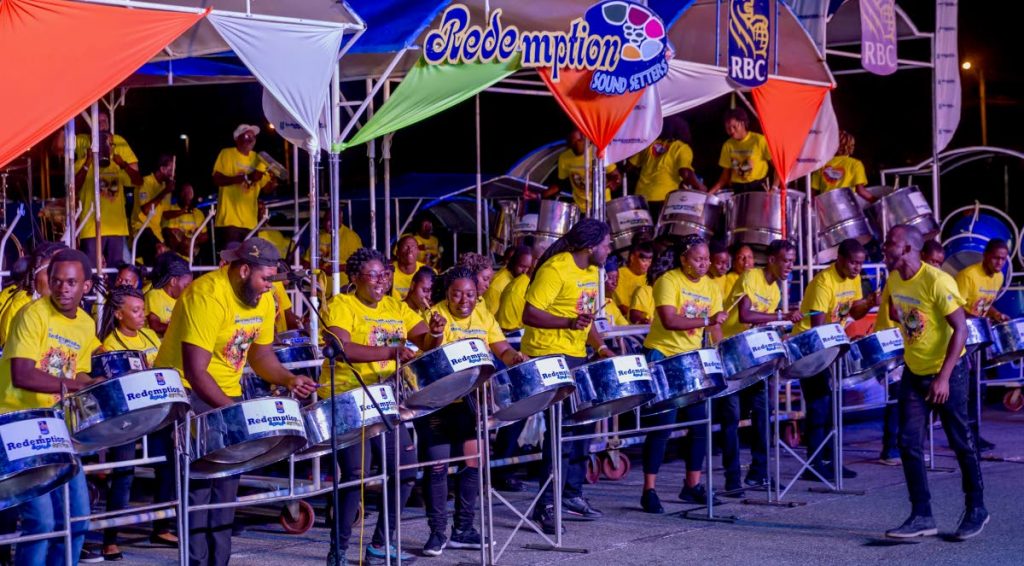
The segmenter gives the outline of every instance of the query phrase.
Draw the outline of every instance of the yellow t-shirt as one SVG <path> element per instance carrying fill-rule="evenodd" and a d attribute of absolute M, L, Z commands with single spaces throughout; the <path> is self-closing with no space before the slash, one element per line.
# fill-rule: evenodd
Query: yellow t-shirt
<path fill-rule="evenodd" d="M 271 229 L 267 230 L 260 230 L 257 235 L 259 237 L 266 240 L 275 246 L 283 258 L 290 260 L 286 257 L 291 241 L 289 238 L 285 237 L 283 233 L 278 230 Z"/>
<path fill-rule="evenodd" d="M 513 278 L 512 274 L 507 268 L 503 268 L 496 273 L 483 297 L 488 310 L 493 316 L 497 313 L 500 305 L 500 301 L 502 293 L 507 286 L 512 282 Z"/>
<path fill-rule="evenodd" d="M 572 193 L 575 204 L 580 210 L 582 214 L 586 213 L 590 199 L 586 189 L 586 177 L 585 158 L 584 154 L 576 155 L 571 149 L 567 149 L 558 155 L 557 179 L 562 180 L 568 180 L 572 188 Z M 606 172 L 611 173 L 616 170 L 616 166 L 612 164 L 607 166 Z M 611 190 L 606 187 L 605 200 L 611 200 Z"/>
<path fill-rule="evenodd" d="M 269 175 L 264 174 L 258 182 L 249 184 L 241 183 L 219 187 L 215 223 L 215 227 L 231 226 L 249 229 L 255 228 L 258 221 L 258 201 L 261 188 L 269 182 Z M 221 149 L 212 172 L 222 174 L 228 177 L 260 171 L 266 173 L 267 166 L 254 150 L 247 155 L 243 155 L 234 147 Z"/>
<path fill-rule="evenodd" d="M 110 352 L 128 350 L 139 351 L 143 353 L 150 367 L 155 367 L 154 364 L 160 345 L 160 339 L 150 328 L 143 328 L 133 337 L 126 336 L 115 328 L 102 342 L 102 349 L 106 352 Z"/>
<path fill-rule="evenodd" d="M 882 291 L 876 316 L 874 331 L 876 332 L 890 328 L 894 328 L 898 326 L 889 316 L 890 292 L 887 284 Z"/>
<path fill-rule="evenodd" d="M 735 283 L 739 278 L 739 274 L 731 271 L 720 277 L 712 278 L 712 282 L 716 284 L 719 288 L 723 301 L 729 296 Z"/>
<path fill-rule="evenodd" d="M 293 304 L 283 282 L 275 281 L 272 285 L 272 289 L 271 293 L 274 301 L 275 309 L 275 329 L 276 333 L 286 332 L 288 330 L 286 317 L 285 313 L 292 308 Z"/>
<path fill-rule="evenodd" d="M 151 289 L 144 294 L 145 312 L 148 318 L 148 314 L 154 314 L 160 322 L 167 324 L 170 320 L 175 306 L 176 300 L 168 294 L 162 289 Z"/>
<path fill-rule="evenodd" d="M 424 264 L 417 262 L 416 267 L 411 274 L 406 274 L 399 268 L 397 263 L 393 264 L 394 272 L 394 279 L 393 283 L 392 296 L 399 300 L 403 300 L 406 296 L 412 284 L 412 280 L 415 274 Z"/>
<path fill-rule="evenodd" d="M 121 135 L 114 134 L 112 137 L 112 154 L 117 154 L 129 164 L 137 163 L 138 159 L 125 139 Z M 91 153 L 91 133 L 76 134 L 76 143 L 75 160 L 84 159 L 88 153 Z"/>
<path fill-rule="evenodd" d="M 843 279 L 833 265 L 814 276 L 806 288 L 804 297 L 799 308 L 804 315 L 802 320 L 794 325 L 793 333 L 803 332 L 811 328 L 811 312 L 820 312 L 825 314 L 825 324 L 838 323 L 842 326 L 846 326 L 852 304 L 863 298 L 861 279 L 860 275 L 852 279 Z"/>
<path fill-rule="evenodd" d="M 508 331 L 523 328 L 522 316 L 525 305 L 525 295 L 530 282 L 530 275 L 522 274 L 514 279 L 502 292 L 496 317 L 498 323 L 501 329 Z"/>
<path fill-rule="evenodd" d="M 526 292 L 525 299 L 527 303 L 554 316 L 572 318 L 580 314 L 597 312 L 598 286 L 598 268 L 592 265 L 580 270 L 571 253 L 565 252 L 548 259 L 536 273 Z M 546 355 L 559 354 L 576 357 L 586 357 L 586 340 L 589 330 L 555 329 L 542 329 L 526 325 L 521 344 L 522 352 L 532 357 Z"/>
<path fill-rule="evenodd" d="M 867 180 L 863 163 L 859 160 L 850 156 L 835 156 L 820 169 L 812 173 L 811 185 L 814 190 L 822 193 L 839 188 L 850 187 L 867 184 Z"/>
<path fill-rule="evenodd" d="M 163 228 L 182 230 L 186 238 L 191 238 L 206 219 L 203 212 L 198 209 L 194 208 L 191 212 L 187 212 L 181 215 L 161 223 Z M 177 212 L 181 210 L 180 206 L 174 205 L 165 210 Z M 204 227 L 203 232 L 208 230 Z"/>
<path fill-rule="evenodd" d="M 364 246 L 360 236 L 349 227 L 342 225 L 338 231 L 339 243 L 339 257 L 340 265 L 344 266 L 348 258 L 356 251 Z M 328 233 L 321 233 L 319 240 L 318 252 L 321 263 L 330 258 L 331 244 L 331 235 Z M 340 285 L 344 286 L 348 284 L 350 280 L 346 272 L 340 272 Z M 308 247 L 303 257 L 307 262 L 310 261 L 310 255 Z"/>
<path fill-rule="evenodd" d="M 130 178 L 116 163 L 112 162 L 108 166 L 99 170 L 101 229 L 102 236 L 127 236 L 129 232 L 126 211 L 125 186 L 131 183 Z M 95 192 L 92 181 L 93 169 L 91 165 L 86 172 L 86 178 L 83 186 L 79 193 L 79 198 L 83 211 L 89 211 L 93 204 Z M 93 211 L 85 222 L 80 234 L 80 238 L 92 238 L 96 237 L 95 226 L 95 211 Z M 84 159 L 75 163 L 75 170 L 79 171 L 84 165 Z"/>
<path fill-rule="evenodd" d="M 493 315 L 487 310 L 486 305 L 478 303 L 468 317 L 457 319 L 450 309 L 446 299 L 431 308 L 423 318 L 429 319 L 433 313 L 438 313 L 447 320 L 442 341 L 443 344 L 463 339 L 476 338 L 483 340 L 486 344 L 492 344 L 506 340 Z"/>
<path fill-rule="evenodd" d="M 740 140 L 729 138 L 723 145 L 720 156 L 719 165 L 723 168 L 731 170 L 731 183 L 750 183 L 762 180 L 768 175 L 768 164 L 771 160 L 770 152 L 766 140 L 763 135 L 753 132 L 748 132 L 747 136 Z"/>
<path fill-rule="evenodd" d="M 14 297 L 19 290 L 19 286 L 16 284 L 11 284 L 0 290 L 0 319 L 2 319 L 3 315 L 11 305 Z"/>
<path fill-rule="evenodd" d="M 630 158 L 630 162 L 641 168 L 636 185 L 636 194 L 645 197 L 648 202 L 663 202 L 669 193 L 678 189 L 682 180 L 679 173 L 680 169 L 688 169 L 692 170 L 693 154 L 692 148 L 687 144 L 678 140 L 668 141 L 658 140 L 643 151 Z"/>
<path fill-rule="evenodd" d="M 953 330 L 944 318 L 963 306 L 964 302 L 953 278 L 938 268 L 922 263 L 921 269 L 908 280 L 903 280 L 898 272 L 891 273 L 886 286 L 905 342 L 904 358 L 908 368 L 915 374 L 923 376 L 937 373 L 941 367 Z"/>
<path fill-rule="evenodd" d="M 635 310 L 644 314 L 648 319 L 653 320 L 654 314 L 654 305 L 653 286 L 645 284 L 637 288 L 630 300 L 629 310 Z"/>
<path fill-rule="evenodd" d="M 360 301 L 355 295 L 340 294 L 331 298 L 326 305 L 323 315 L 325 328 L 334 326 L 347 330 L 353 343 L 368 346 L 404 346 L 407 334 L 417 325 L 423 323 L 423 318 L 402 301 L 389 297 L 384 297 L 375 308 L 371 308 Z M 395 359 L 390 359 L 385 361 L 371 362 L 359 362 L 351 364 L 367 384 L 379 383 L 395 372 Z M 339 365 L 336 370 L 335 379 L 336 392 L 344 392 L 360 386 L 350 367 Z M 326 365 L 320 376 L 321 383 L 329 384 L 329 371 Z"/>
<path fill-rule="evenodd" d="M 618 307 L 610 297 L 606 297 L 604 306 L 599 314 L 599 317 L 603 317 L 607 319 L 608 323 L 614 326 L 627 326 L 629 323 L 622 314 Z"/>
<path fill-rule="evenodd" d="M 990 276 L 986 274 L 982 263 L 978 262 L 963 269 L 956 275 L 956 281 L 961 296 L 965 302 L 964 308 L 970 316 L 983 317 L 995 301 L 1004 281 L 1003 273 L 999 271 Z"/>
<path fill-rule="evenodd" d="M 769 284 L 766 279 L 764 268 L 752 268 L 740 276 L 730 295 L 724 302 L 725 308 L 732 307 L 728 317 L 722 328 L 723 338 L 728 338 L 749 329 L 751 325 L 739 323 L 739 305 L 732 306 L 743 294 L 750 299 L 752 311 L 763 313 L 770 313 L 778 309 L 781 297 L 780 287 L 776 284 Z"/>
<path fill-rule="evenodd" d="M 213 353 L 207 370 L 226 396 L 237 397 L 241 395 L 240 379 L 252 344 L 269 345 L 274 341 L 274 302 L 270 293 L 264 293 L 255 308 L 240 301 L 231 285 L 227 271 L 216 270 L 196 279 L 184 292 L 175 305 L 169 325 L 155 362 L 155 366 L 174 368 L 184 375 L 182 346 L 185 342 Z"/>
<path fill-rule="evenodd" d="M 26 409 L 51 407 L 59 401 L 59 394 L 40 393 L 18 388 L 13 385 L 11 373 L 11 359 L 23 358 L 35 361 L 35 367 L 54 377 L 73 380 L 78 373 L 88 373 L 91 369 L 91 356 L 100 344 L 95 334 L 95 324 L 85 311 L 79 308 L 75 318 L 69 318 L 60 313 L 46 297 L 34 302 L 20 311 L 13 321 L 10 334 L 0 364 L 0 413 Z"/>
<path fill-rule="evenodd" d="M 656 350 L 666 356 L 670 356 L 702 348 L 705 328 L 699 328 L 683 331 L 667 330 L 657 312 L 657 307 L 670 306 L 679 314 L 687 318 L 703 319 L 721 311 L 723 307 L 720 293 L 717 285 L 707 276 L 702 277 L 696 282 L 692 282 L 680 269 L 673 269 L 658 278 L 653 288 L 655 313 L 652 319 L 651 330 L 644 342 L 644 347 Z"/>
<path fill-rule="evenodd" d="M 432 234 L 429 238 L 424 238 L 417 234 L 413 235 L 419 247 L 419 251 L 418 262 L 427 263 L 427 257 L 429 254 L 432 258 L 432 264 L 436 265 L 439 259 L 441 250 L 438 238 Z"/>
<path fill-rule="evenodd" d="M 131 226 L 133 235 L 138 232 L 147 216 L 142 210 L 142 206 L 157 196 L 166 187 L 166 183 L 159 182 L 154 174 L 144 176 L 142 186 L 136 189 L 131 212 Z M 161 214 L 171 206 L 171 195 L 169 191 L 163 198 L 154 205 L 156 212 L 147 227 L 159 241 L 164 242 L 161 228 Z"/>
<path fill-rule="evenodd" d="M 12 322 L 15 317 L 22 308 L 33 301 L 33 297 L 24 290 L 19 290 L 14 293 L 9 302 L 7 307 L 0 316 L 0 347 L 4 346 L 8 339 Z"/>
<path fill-rule="evenodd" d="M 616 305 L 629 307 L 632 298 L 637 289 L 647 284 L 647 273 L 637 275 L 630 268 L 623 266 L 618 270 L 619 276 L 618 285 L 615 290 L 613 298 Z"/>

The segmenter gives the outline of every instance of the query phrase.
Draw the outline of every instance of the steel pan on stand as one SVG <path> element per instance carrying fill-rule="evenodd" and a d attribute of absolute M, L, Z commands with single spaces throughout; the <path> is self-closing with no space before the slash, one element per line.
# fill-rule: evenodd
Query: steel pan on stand
<path fill-rule="evenodd" d="M 397 426 L 400 421 L 397 400 L 390 386 L 377 384 L 366 386 L 382 411 L 378 412 L 372 401 L 361 387 L 336 395 L 332 398 L 322 400 L 302 410 L 308 442 L 302 453 L 321 455 L 331 451 L 331 405 L 334 405 L 336 424 L 333 434 L 338 450 L 357 444 L 363 439 L 369 440 L 378 436 L 390 427 Z"/>
<path fill-rule="evenodd" d="M 140 371 L 149 368 L 144 352 L 132 350 L 122 350 L 92 355 L 90 376 L 96 378 L 115 378 L 128 373 Z"/>
<path fill-rule="evenodd" d="M 974 353 L 980 349 L 988 346 L 992 344 L 992 333 L 991 326 L 987 318 L 981 317 L 966 317 L 966 324 L 968 332 L 968 336 L 966 344 L 966 354 L 969 355 Z"/>
<path fill-rule="evenodd" d="M 30 409 L 0 414 L 0 509 L 7 509 L 56 489 L 66 483 L 77 474 L 81 466 L 61 411 L 54 409 Z"/>
<path fill-rule="evenodd" d="M 843 386 L 850 386 L 872 378 L 885 379 L 887 374 L 897 367 L 903 365 L 904 344 L 901 331 L 897 328 L 888 328 L 860 338 L 850 343 L 850 348 L 846 356 L 846 372 L 842 381 Z"/>
<path fill-rule="evenodd" d="M 451 342 L 424 353 L 400 368 L 397 375 L 401 383 L 398 392 L 401 409 L 417 413 L 412 418 L 417 418 L 438 410 L 469 393 L 492 376 L 494 367 L 487 344 L 481 339 L 467 339 Z"/>
<path fill-rule="evenodd" d="M 767 192 L 763 191 L 754 191 L 734 195 L 728 208 L 728 222 L 733 242 L 759 246 L 767 246 L 774 240 L 780 239 L 784 236 L 781 221 L 781 208 L 782 200 L 780 191 Z M 804 197 L 802 193 L 788 190 L 786 198 L 786 234 L 799 234 L 802 205 Z"/>
<path fill-rule="evenodd" d="M 563 356 L 556 355 L 534 358 L 494 374 L 490 381 L 490 388 L 492 399 L 492 415 L 496 420 L 508 423 L 517 421 L 541 412 L 572 394 L 577 388 L 572 374 Z"/>
<path fill-rule="evenodd" d="M 562 421 L 567 425 L 578 425 L 587 424 L 627 412 L 653 399 L 656 395 L 650 372 L 643 357 L 639 355 L 627 355 L 600 360 L 577 367 L 572 371 L 577 388 L 570 397 L 571 414 Z"/>
<path fill-rule="evenodd" d="M 849 339 L 839 324 L 827 324 L 811 328 L 786 339 L 784 344 L 789 361 L 783 372 L 787 377 L 800 379 L 814 376 L 821 373 L 830 366 L 838 357 L 849 349 Z"/>
<path fill-rule="evenodd" d="M 992 344 L 989 350 L 988 360 L 991 367 L 1024 358 L 1024 317 L 992 326 L 991 331 Z"/>
<path fill-rule="evenodd" d="M 633 195 L 614 199 L 606 203 L 606 218 L 610 227 L 613 250 L 620 250 L 630 247 L 637 236 L 653 237 L 654 227 L 646 199 L 640 196 Z"/>
<path fill-rule="evenodd" d="M 658 395 L 641 412 L 645 415 L 651 415 L 674 410 L 695 404 L 715 396 L 728 388 L 719 354 L 715 349 L 702 349 L 675 355 L 652 363 L 648 366 Z"/>
<path fill-rule="evenodd" d="M 901 224 L 913 226 L 919 229 L 927 240 L 934 237 L 939 231 L 939 226 L 935 220 L 931 206 L 926 198 L 916 186 L 911 186 L 892 191 L 868 207 L 866 212 L 879 230 L 878 236 L 882 237 L 891 227 Z"/>
<path fill-rule="evenodd" d="M 575 204 L 545 199 L 536 204 L 536 212 L 526 212 L 526 205 L 523 201 L 519 203 L 519 209 L 520 215 L 513 229 L 513 239 L 517 245 L 522 244 L 527 236 L 534 238 L 533 251 L 536 256 L 540 255 L 555 241 L 568 232 L 578 219 L 579 211 Z"/>
<path fill-rule="evenodd" d="M 709 194 L 704 192 L 681 189 L 668 194 L 658 222 L 657 230 L 658 236 L 680 237 L 690 235 L 697 235 L 706 239 L 713 238 L 720 229 L 724 215 L 725 203 L 719 196 Z"/>
<path fill-rule="evenodd" d="M 779 365 L 786 360 L 786 352 L 778 332 L 767 327 L 757 327 L 723 340 L 717 347 L 728 386 L 719 396 L 729 395 L 753 385 L 765 379 L 775 372 Z"/>
<path fill-rule="evenodd" d="M 865 245 L 874 238 L 871 227 L 863 210 L 854 195 L 854 191 L 849 188 L 840 188 L 817 195 L 813 200 L 818 222 L 818 261 L 830 261 L 836 258 L 836 249 L 841 242 L 847 239 L 854 239 Z"/>

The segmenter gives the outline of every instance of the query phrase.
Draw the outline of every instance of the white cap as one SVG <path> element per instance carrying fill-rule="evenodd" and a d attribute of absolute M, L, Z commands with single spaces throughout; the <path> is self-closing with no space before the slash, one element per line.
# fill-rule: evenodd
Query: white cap
<path fill-rule="evenodd" d="M 246 124 L 241 124 L 234 130 L 233 139 L 237 139 L 240 136 L 247 131 L 252 131 L 253 135 L 256 136 L 260 133 L 260 129 L 258 126 Z"/>

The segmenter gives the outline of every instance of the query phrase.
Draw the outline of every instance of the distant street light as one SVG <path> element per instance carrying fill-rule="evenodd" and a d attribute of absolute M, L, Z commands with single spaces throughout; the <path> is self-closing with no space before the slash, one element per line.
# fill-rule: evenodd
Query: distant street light
<path fill-rule="evenodd" d="M 970 70 L 972 68 L 972 64 L 970 61 L 966 61 L 962 63 L 962 69 L 966 70 Z"/>
<path fill-rule="evenodd" d="M 190 153 L 189 152 L 189 136 L 186 134 L 182 134 L 178 137 L 184 142 L 185 150 L 186 154 Z"/>
<path fill-rule="evenodd" d="M 976 70 L 979 83 L 979 93 L 980 113 L 982 145 L 987 147 L 987 114 L 986 91 L 986 83 L 982 66 L 977 66 Z M 962 69 L 969 72 L 975 69 L 975 65 L 970 61 L 964 61 L 961 66 Z"/>

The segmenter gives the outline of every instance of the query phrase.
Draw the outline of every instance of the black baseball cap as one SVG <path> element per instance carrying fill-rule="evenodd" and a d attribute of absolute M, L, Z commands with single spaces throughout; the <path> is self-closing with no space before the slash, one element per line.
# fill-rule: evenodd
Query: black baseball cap
<path fill-rule="evenodd" d="M 281 259 L 279 250 L 272 244 L 266 240 L 257 237 L 253 237 L 243 241 L 237 245 L 229 245 L 228 248 L 220 253 L 221 259 L 227 262 L 243 261 L 256 265 L 268 267 L 276 267 Z"/>

